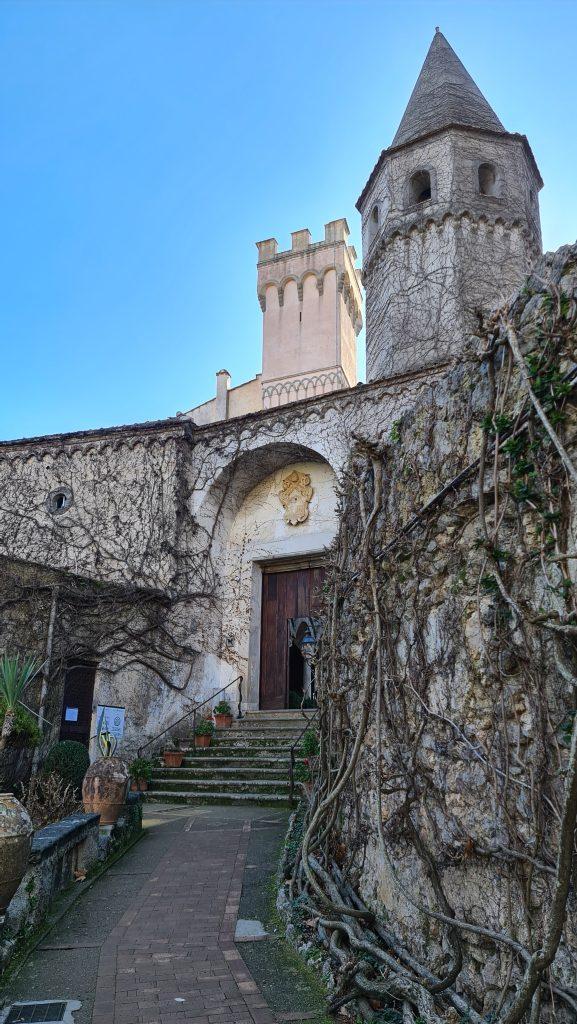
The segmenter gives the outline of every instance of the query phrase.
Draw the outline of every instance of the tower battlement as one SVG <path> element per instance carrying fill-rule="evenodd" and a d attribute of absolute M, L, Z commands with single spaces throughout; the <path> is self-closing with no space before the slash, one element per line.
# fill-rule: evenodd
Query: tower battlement
<path fill-rule="evenodd" d="M 342 218 L 326 223 L 324 240 L 314 242 L 308 228 L 291 232 L 291 248 L 279 252 L 277 239 L 269 238 L 258 242 L 257 289 L 263 316 L 263 362 L 262 383 L 264 408 L 270 407 L 352 386 L 357 383 L 356 338 L 362 326 L 362 299 L 359 270 L 355 266 L 357 256 L 354 246 L 348 244 L 349 230 L 346 219 Z"/>
<path fill-rule="evenodd" d="M 291 248 L 279 252 L 276 238 L 265 239 L 256 243 L 259 255 L 258 263 L 266 262 L 277 257 L 286 257 L 290 254 L 314 247 L 319 247 L 341 241 L 346 243 L 350 233 L 346 218 L 341 218 L 325 224 L 325 238 L 314 243 L 309 228 L 300 229 L 291 233 Z M 350 248 L 354 253 L 354 246 Z"/>

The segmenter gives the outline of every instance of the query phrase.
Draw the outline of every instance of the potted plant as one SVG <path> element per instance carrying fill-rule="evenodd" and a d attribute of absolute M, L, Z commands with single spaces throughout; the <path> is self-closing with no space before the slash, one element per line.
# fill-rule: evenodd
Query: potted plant
<path fill-rule="evenodd" d="M 163 757 L 164 763 L 166 767 L 177 768 L 181 767 L 184 757 L 184 752 L 180 748 L 180 742 L 178 738 L 172 738 L 171 745 L 163 751 Z"/>
<path fill-rule="evenodd" d="M 213 712 L 216 728 L 217 730 L 229 728 L 231 727 L 233 719 L 231 705 L 227 702 L 223 700 L 214 707 Z"/>
<path fill-rule="evenodd" d="M 102 756 L 94 761 L 87 770 L 82 783 L 82 797 L 85 813 L 96 813 L 100 815 L 100 825 L 115 825 L 124 806 L 129 785 L 129 773 L 128 764 L 121 757 L 115 756 L 117 745 L 117 739 L 107 728 L 103 711 L 97 729 L 98 743 Z"/>
<path fill-rule="evenodd" d="M 41 666 L 35 658 L 21 659 L 19 655 L 9 656 L 5 654 L 0 660 L 0 695 L 3 707 L 3 719 L 0 734 L 0 751 L 5 748 L 18 724 L 17 714 L 22 705 L 21 698 L 26 688 L 35 678 Z"/>
<path fill-rule="evenodd" d="M 214 724 L 210 719 L 201 718 L 197 723 L 195 729 L 195 738 L 194 736 L 195 747 L 209 747 L 211 743 L 213 732 L 214 734 L 215 728 Z"/>
<path fill-rule="evenodd" d="M 131 779 L 131 791 L 136 792 L 146 792 L 153 773 L 153 765 L 151 761 L 137 756 L 131 763 L 129 768 Z"/>

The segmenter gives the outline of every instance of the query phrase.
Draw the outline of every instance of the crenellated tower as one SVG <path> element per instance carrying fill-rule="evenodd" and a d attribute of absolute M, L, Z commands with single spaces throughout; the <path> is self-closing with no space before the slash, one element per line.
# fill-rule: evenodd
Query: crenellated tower
<path fill-rule="evenodd" d="M 356 339 L 362 325 L 362 297 L 354 247 L 348 244 L 349 229 L 345 218 L 325 224 L 325 240 L 313 242 L 308 228 L 293 232 L 291 249 L 279 252 L 276 238 L 258 242 L 258 294 L 263 314 L 262 408 L 267 408 L 349 387 L 357 383 Z"/>
<path fill-rule="evenodd" d="M 508 133 L 438 28 L 391 146 L 382 152 L 356 205 L 362 216 L 363 280 L 366 294 L 367 380 L 418 370 L 457 356 L 466 338 L 475 330 L 478 310 L 492 307 L 519 286 L 541 249 L 538 193 L 543 183 L 526 136 Z"/>

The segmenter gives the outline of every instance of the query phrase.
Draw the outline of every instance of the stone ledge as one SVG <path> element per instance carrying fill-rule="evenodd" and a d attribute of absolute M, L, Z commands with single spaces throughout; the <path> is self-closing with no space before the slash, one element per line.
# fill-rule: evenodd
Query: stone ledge
<path fill-rule="evenodd" d="M 89 832 L 99 821 L 99 815 L 82 813 L 69 816 L 55 823 L 49 825 L 35 832 L 32 839 L 30 859 L 29 864 L 36 864 L 50 856 L 57 850 L 67 845 L 72 841 L 75 845 L 85 839 Z"/>

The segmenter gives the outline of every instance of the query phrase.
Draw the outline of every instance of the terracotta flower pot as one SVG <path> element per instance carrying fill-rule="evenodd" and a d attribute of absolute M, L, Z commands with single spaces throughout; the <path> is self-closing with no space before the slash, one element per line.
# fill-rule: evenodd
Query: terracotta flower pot
<path fill-rule="evenodd" d="M 163 753 L 163 757 L 165 766 L 175 768 L 181 767 L 184 757 L 184 752 L 180 750 L 165 750 Z"/>
<path fill-rule="evenodd" d="M 195 735 L 194 739 L 195 747 L 204 748 L 209 747 L 211 743 L 211 735 Z"/>
<path fill-rule="evenodd" d="M 146 792 L 148 788 L 148 783 L 146 779 L 131 779 L 130 792 Z"/>
<path fill-rule="evenodd" d="M 33 829 L 32 823 L 27 811 L 11 793 L 0 793 L 0 916 L 4 913 L 25 874 L 29 856 Z"/>
<path fill-rule="evenodd" d="M 98 759 L 90 765 L 84 778 L 82 792 L 84 810 L 88 813 L 100 813 L 100 825 L 114 824 L 117 820 L 125 803 L 129 780 L 129 769 L 125 761 L 118 757 L 104 757 Z"/>
<path fill-rule="evenodd" d="M 215 714 L 214 717 L 215 725 L 217 730 L 226 729 L 231 727 L 233 719 L 233 715 L 219 714 Z"/>

